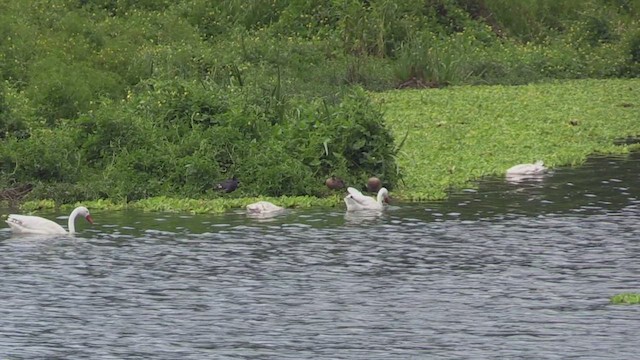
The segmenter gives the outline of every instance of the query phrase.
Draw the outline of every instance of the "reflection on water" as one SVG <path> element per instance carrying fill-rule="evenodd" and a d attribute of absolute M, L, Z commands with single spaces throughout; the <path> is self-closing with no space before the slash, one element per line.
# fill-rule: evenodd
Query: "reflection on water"
<path fill-rule="evenodd" d="M 384 212 L 377 210 L 364 210 L 360 211 L 345 211 L 344 216 L 345 224 L 360 226 L 372 225 L 377 223 L 383 220 Z M 389 207 L 388 210 L 392 210 Z"/>
<path fill-rule="evenodd" d="M 247 218 L 252 219 L 259 221 L 267 222 L 275 220 L 279 217 L 286 215 L 288 211 L 285 209 L 281 210 L 265 212 L 260 212 L 256 213 L 252 212 L 246 212 L 246 214 Z"/>
<path fill-rule="evenodd" d="M 547 177 L 552 176 L 552 173 L 546 173 L 542 174 L 508 174 L 505 176 L 506 182 L 513 184 L 518 184 L 528 182 L 539 182 L 543 181 Z"/>
<path fill-rule="evenodd" d="M 291 209 L 272 218 L 249 218 L 243 210 L 222 215 L 182 215 L 158 213 L 92 211 L 96 226 L 79 225 L 80 234 L 52 238 L 14 237 L 5 229 L 0 230 L 0 358 L 17 359 L 49 358 L 166 359 L 253 358 L 293 359 L 492 358 L 629 358 L 637 354 L 638 307 L 609 306 L 608 297 L 621 291 L 640 291 L 640 219 L 639 184 L 640 156 L 625 158 L 596 158 L 578 169 L 558 169 L 540 181 L 507 182 L 503 179 L 488 179 L 441 202 L 395 205 L 383 213 L 348 213 L 341 209 Z"/>

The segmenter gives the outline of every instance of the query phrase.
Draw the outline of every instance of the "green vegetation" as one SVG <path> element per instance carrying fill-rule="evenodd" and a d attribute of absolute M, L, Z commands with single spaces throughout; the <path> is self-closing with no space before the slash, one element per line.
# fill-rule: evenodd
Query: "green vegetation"
<path fill-rule="evenodd" d="M 249 204 L 262 200 L 266 200 L 287 208 L 307 208 L 314 206 L 332 207 L 342 202 L 342 197 L 334 194 L 323 198 L 303 196 L 259 197 L 224 198 L 202 199 L 181 199 L 162 196 L 149 198 L 129 203 L 117 202 L 106 200 L 85 201 L 81 203 L 91 209 L 112 210 L 133 209 L 156 212 L 179 212 L 202 213 L 220 213 L 237 208 L 244 208 Z M 42 200 L 38 201 L 27 201 L 20 207 L 24 211 L 30 212 L 38 210 L 59 207 L 70 210 L 81 204 L 65 204 L 60 205 L 51 200 Z"/>
<path fill-rule="evenodd" d="M 640 294 L 636 293 L 622 293 L 616 295 L 612 297 L 611 298 L 610 300 L 612 304 L 639 304 L 640 302 Z"/>
<path fill-rule="evenodd" d="M 409 133 L 397 158 L 399 166 L 404 172 L 403 185 L 399 190 L 403 198 L 417 200 L 442 198 L 446 189 L 470 186 L 469 181 L 485 176 L 502 174 L 512 165 L 543 160 L 547 166 L 576 165 L 585 161 L 588 155 L 595 153 L 618 154 L 637 149 L 638 145 L 614 145 L 615 140 L 640 134 L 640 104 L 638 96 L 640 92 L 640 79 L 614 80 L 581 80 L 520 86 L 469 86 L 427 90 L 393 91 L 374 95 L 384 104 L 387 122 L 398 136 Z"/>
<path fill-rule="evenodd" d="M 341 199 L 323 185 L 330 175 L 342 176 L 348 184 L 362 184 L 372 174 L 384 179 L 385 186 L 411 199 L 439 197 L 445 189 L 483 175 L 497 173 L 510 161 L 540 156 L 553 165 L 579 162 L 589 151 L 603 151 L 612 137 L 638 133 L 634 127 L 612 124 L 610 107 L 600 112 L 592 108 L 599 98 L 589 95 L 590 87 L 637 87 L 637 82 L 582 82 L 538 88 L 468 87 L 462 85 L 517 85 L 547 82 L 554 79 L 633 78 L 640 74 L 640 0 L 547 0 L 515 3 L 503 0 L 342 0 L 260 0 L 256 1 L 160 0 L 34 0 L 0 2 L 0 188 L 28 182 L 36 186 L 30 197 L 35 207 L 45 198 L 58 205 L 92 201 L 97 206 L 140 206 L 148 209 L 175 208 L 212 212 L 243 205 L 246 198 L 265 196 L 292 200 L 291 206 L 303 206 L 310 202 L 337 204 Z M 440 145 L 472 141 L 475 130 L 478 143 L 494 135 L 499 142 L 521 136 L 526 123 L 549 122 L 560 127 L 565 114 L 578 118 L 580 125 L 564 132 L 550 125 L 532 125 L 531 131 L 558 131 L 557 136 L 538 135 L 538 145 L 517 152 L 503 143 L 490 152 L 486 146 L 475 150 L 484 158 L 454 157 L 468 151 Z M 571 131 L 591 140 L 581 148 L 541 150 L 547 141 L 564 141 Z M 238 190 L 230 195 L 213 192 L 214 183 L 234 175 L 242 181 Z M 400 118 L 393 112 L 416 110 L 415 97 L 426 98 L 428 116 Z M 370 94 L 411 86 L 445 88 L 420 92 Z M 492 134 L 488 123 L 497 112 L 502 118 L 499 129 L 512 135 Z M 614 108 L 622 118 L 637 110 L 636 100 L 629 99 L 630 108 Z M 424 150 L 441 153 L 417 155 L 418 135 L 425 138 Z M 475 110 L 479 128 L 463 127 Z M 558 99 L 543 99 L 546 91 L 557 91 Z M 386 99 L 382 106 L 372 99 Z"/>
<path fill-rule="evenodd" d="M 640 91 L 640 79 L 628 80 L 586 80 L 518 86 L 466 86 L 424 90 L 396 91 L 374 94 L 375 98 L 385 107 L 389 128 L 405 141 L 397 156 L 397 162 L 404 171 L 404 176 L 393 197 L 408 200 L 441 199 L 449 188 L 471 186 L 469 181 L 486 176 L 503 174 L 506 169 L 517 163 L 532 162 L 541 159 L 550 166 L 581 164 L 592 153 L 622 154 L 638 148 L 638 144 L 614 144 L 614 140 L 640 134 L 640 105 L 636 94 Z M 221 212 L 233 208 L 242 207 L 259 199 L 251 197 L 235 197 L 233 193 L 223 198 L 180 199 L 165 197 L 150 197 L 126 206 L 146 210 L 206 212 Z M 270 198 L 275 203 L 289 207 L 334 206 L 343 203 L 339 193 L 324 197 L 301 196 Z M 84 203 L 91 208 L 116 209 L 125 206 L 122 202 L 99 200 Z M 31 201 L 23 207 L 28 210 L 55 206 L 53 201 Z"/>

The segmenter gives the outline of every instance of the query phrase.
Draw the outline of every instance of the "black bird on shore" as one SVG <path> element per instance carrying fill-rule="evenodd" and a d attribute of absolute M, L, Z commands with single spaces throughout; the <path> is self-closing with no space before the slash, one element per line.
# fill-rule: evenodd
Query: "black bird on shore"
<path fill-rule="evenodd" d="M 240 183 L 238 179 L 234 176 L 232 179 L 228 179 L 221 182 L 215 185 L 215 189 L 220 191 L 224 191 L 225 193 L 229 193 L 235 191 Z"/>

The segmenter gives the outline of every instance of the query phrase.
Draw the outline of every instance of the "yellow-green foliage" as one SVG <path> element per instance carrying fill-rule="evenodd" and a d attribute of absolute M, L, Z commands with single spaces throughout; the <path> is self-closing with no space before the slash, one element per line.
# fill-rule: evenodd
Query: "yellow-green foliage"
<path fill-rule="evenodd" d="M 610 299 L 611 303 L 616 304 L 639 304 L 640 302 L 640 293 L 621 293 L 614 296 Z"/>
<path fill-rule="evenodd" d="M 139 201 L 129 203 L 106 200 L 85 201 L 81 203 L 61 205 L 61 208 L 70 209 L 82 205 L 94 210 L 112 210 L 135 209 L 153 212 L 178 212 L 201 213 L 221 213 L 232 209 L 243 208 L 247 205 L 259 201 L 269 201 L 279 206 L 287 208 L 308 208 L 313 206 L 326 207 L 335 207 L 342 203 L 342 196 L 334 195 L 322 198 L 307 196 L 258 197 L 228 198 L 202 199 L 176 198 L 163 196 L 144 199 Z M 55 209 L 56 203 L 52 200 L 39 200 L 37 201 L 28 201 L 21 205 L 21 210 L 27 212 L 45 209 Z"/>
<path fill-rule="evenodd" d="M 55 207 L 55 201 L 46 199 L 47 200 L 42 200 L 28 201 L 22 204 L 21 205 L 21 210 L 27 212 L 31 212 L 36 210 L 45 209 L 51 209 Z"/>
<path fill-rule="evenodd" d="M 469 181 L 488 175 L 500 175 L 512 165 L 542 160 L 549 166 L 575 165 L 584 162 L 587 156 L 594 153 L 623 153 L 629 151 L 629 145 L 614 146 L 614 139 L 640 134 L 640 79 L 628 80 L 585 80 L 511 87 L 503 86 L 468 86 L 437 89 L 387 92 L 375 95 L 385 109 L 385 119 L 398 140 L 409 134 L 398 156 L 399 165 L 405 176 L 399 191 L 405 199 L 439 199 L 447 188 L 465 186 Z"/>

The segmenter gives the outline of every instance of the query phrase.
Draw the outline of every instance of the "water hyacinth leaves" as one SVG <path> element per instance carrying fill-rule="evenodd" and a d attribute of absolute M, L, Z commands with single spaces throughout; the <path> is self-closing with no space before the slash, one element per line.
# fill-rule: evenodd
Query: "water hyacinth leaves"
<path fill-rule="evenodd" d="M 626 80 L 587 80 L 529 85 L 516 87 L 496 86 L 478 87 L 466 86 L 437 89 L 394 91 L 373 95 L 382 103 L 386 121 L 396 136 L 411 131 L 397 157 L 398 165 L 403 171 L 403 186 L 393 192 L 397 196 L 409 200 L 437 199 L 446 196 L 447 189 L 471 186 L 470 182 L 485 176 L 502 176 L 505 170 L 515 164 L 541 159 L 550 167 L 581 164 L 592 153 L 626 153 L 635 145 L 615 144 L 615 140 L 639 134 L 638 107 L 624 107 L 619 104 L 629 103 L 638 104 L 637 91 L 640 87 L 640 79 Z M 579 126 L 569 124 L 572 119 L 579 119 Z"/>
<path fill-rule="evenodd" d="M 633 304 L 640 304 L 640 293 L 621 293 L 611 297 L 610 302 L 613 304 L 624 304 L 628 305 Z"/>
<path fill-rule="evenodd" d="M 208 199 L 177 198 L 164 196 L 152 197 L 131 202 L 118 202 L 111 200 L 104 200 L 86 201 L 86 206 L 92 209 L 114 211 L 130 209 L 154 212 L 178 212 L 198 214 L 211 213 L 209 214 L 222 213 L 235 209 L 244 208 L 248 205 L 260 201 L 269 201 L 280 205 L 285 208 L 336 207 L 344 204 L 340 193 L 321 198 L 310 196 L 253 197 L 240 197 L 236 198 L 220 197 Z M 51 200 L 33 200 L 22 203 L 20 209 L 25 212 L 58 208 L 71 210 L 76 204 L 65 204 L 61 205 Z"/>

